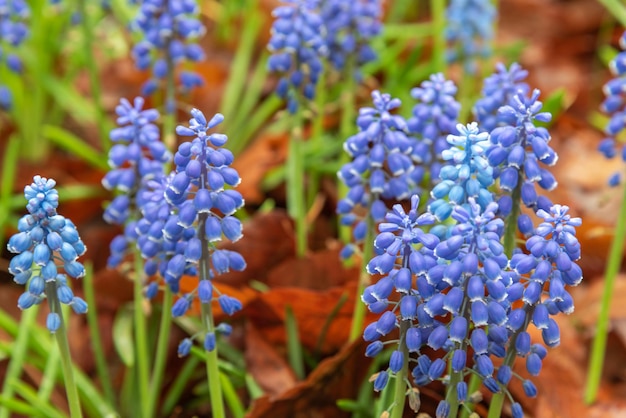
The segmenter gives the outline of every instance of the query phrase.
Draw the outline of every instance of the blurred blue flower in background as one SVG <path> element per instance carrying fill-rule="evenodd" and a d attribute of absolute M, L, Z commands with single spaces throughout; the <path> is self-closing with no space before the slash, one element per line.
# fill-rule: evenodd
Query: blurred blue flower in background
<path fill-rule="evenodd" d="M 446 37 L 449 43 L 448 62 L 462 62 L 466 71 L 473 73 L 477 72 L 477 61 L 492 56 L 492 49 L 491 42 L 494 36 L 494 26 L 497 15 L 497 11 L 490 0 L 451 0 L 448 6 L 447 15 Z"/>
<path fill-rule="evenodd" d="M 177 66 L 184 61 L 197 62 L 204 60 L 205 56 L 203 49 L 195 41 L 205 33 L 205 28 L 198 18 L 199 8 L 196 0 L 143 0 L 137 15 L 131 24 L 132 29 L 143 33 L 143 39 L 133 47 L 132 54 L 137 66 L 141 70 L 152 69 L 152 77 L 142 86 L 142 95 L 150 95 L 164 84 L 168 75 L 172 76 Z M 204 84 L 201 76 L 196 73 L 188 71 L 180 71 L 178 81 L 184 92 Z M 175 107 L 175 103 L 166 103 L 166 110 L 169 114 Z"/>
<path fill-rule="evenodd" d="M 319 9 L 319 0 L 281 0 L 284 4 L 278 7 L 273 11 L 274 21 L 271 31 L 271 38 L 268 44 L 268 49 L 272 54 L 268 62 L 269 72 L 278 73 L 281 77 L 276 88 L 276 93 L 282 98 L 287 100 L 287 107 L 290 113 L 295 113 L 302 97 L 310 100 L 314 98 L 316 85 L 323 69 L 322 58 L 328 54 L 328 47 L 325 40 L 325 27 Z"/>
<path fill-rule="evenodd" d="M 21 73 L 22 69 L 22 61 L 14 50 L 24 41 L 28 34 L 28 27 L 24 22 L 30 17 L 30 9 L 27 3 L 22 0 L 0 0 L 0 65 L 4 65 L 12 72 L 17 73 Z M 6 86 L 2 85 L 0 80 L 0 109 L 9 110 L 12 105 L 12 96 L 10 91 Z"/>

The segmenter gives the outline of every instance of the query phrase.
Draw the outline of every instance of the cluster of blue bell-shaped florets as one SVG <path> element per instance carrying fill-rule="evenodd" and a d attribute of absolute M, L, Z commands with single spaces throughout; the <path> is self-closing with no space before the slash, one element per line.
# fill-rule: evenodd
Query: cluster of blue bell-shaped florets
<path fill-rule="evenodd" d="M 315 95 L 316 86 L 324 69 L 324 60 L 328 58 L 333 67 L 338 70 L 343 70 L 348 60 L 353 59 L 350 77 L 360 77 L 360 69 L 362 65 L 375 59 L 376 55 L 370 44 L 371 39 L 380 33 L 382 9 L 380 0 L 337 1 L 333 0 L 282 0 L 282 4 L 273 11 L 274 21 L 268 48 L 272 55 L 268 62 L 269 71 L 281 75 L 275 91 L 282 98 L 287 100 L 287 109 L 294 114 L 304 99 L 312 100 Z"/>
<path fill-rule="evenodd" d="M 427 211 L 420 215 L 419 196 L 413 195 L 408 213 L 399 204 L 386 214 L 374 243 L 376 253 L 367 266 L 367 272 L 383 276 L 364 290 L 362 298 L 371 312 L 381 316 L 365 328 L 364 339 L 370 342 L 365 355 L 376 356 L 387 346 L 393 346 L 388 368 L 377 374 L 374 383 L 375 390 L 382 390 L 390 380 L 409 368 L 415 385 L 420 386 L 438 380 L 451 387 L 437 409 L 437 416 L 447 417 L 454 405 L 471 401 L 466 379 L 469 374 L 479 375 L 485 388 L 493 393 L 508 393 L 508 386 L 513 377 L 521 378 L 525 394 L 536 397 L 537 390 L 531 380 L 512 372 L 515 358 L 524 358 L 529 376 L 538 375 L 547 352 L 545 347 L 553 347 L 560 342 L 559 326 L 552 316 L 573 311 L 573 300 L 565 287 L 579 285 L 583 272 L 576 263 L 582 253 L 575 233 L 582 220 L 569 216 L 569 207 L 553 204 L 546 198 L 536 194 L 534 183 L 549 191 L 557 185 L 554 177 L 545 167 L 557 162 L 557 155 L 549 145 L 550 136 L 547 129 L 534 124 L 550 121 L 551 114 L 543 112 L 537 89 L 528 96 L 523 88 L 510 96 L 490 120 L 495 124 L 489 132 L 475 123 L 457 126 L 458 134 L 447 135 L 448 146 L 437 157 L 448 163 L 440 169 L 440 181 L 433 189 Z M 516 226 L 526 240 L 525 248 L 506 252 L 504 244 L 507 240 L 505 221 L 513 212 Z M 518 67 L 512 67 L 510 75 L 502 66 L 498 78 L 519 82 L 526 74 Z M 530 341 L 529 325 L 541 330 L 543 344 Z M 344 167 L 338 175 L 354 179 L 358 173 Z M 536 227 L 528 213 L 520 214 L 521 207 L 528 207 L 540 223 Z M 511 408 L 516 418 L 523 416 L 521 405 L 515 402 Z"/>
<path fill-rule="evenodd" d="M 324 28 L 322 19 L 319 13 L 319 0 L 282 0 L 284 4 L 276 8 L 272 13 L 275 19 L 271 31 L 271 37 L 267 47 L 272 54 L 268 62 L 268 67 L 270 71 L 281 75 L 276 91 L 279 96 L 287 100 L 287 106 L 290 113 L 295 113 L 299 105 L 300 96 L 309 99 L 313 99 L 317 82 L 323 69 L 322 59 L 328 55 L 328 48 L 324 39 Z"/>
<path fill-rule="evenodd" d="M 605 84 L 603 88 L 605 98 L 600 109 L 611 117 L 605 129 L 606 136 L 599 145 L 599 150 L 609 159 L 613 158 L 617 155 L 620 155 L 623 161 L 626 161 L 626 147 L 619 144 L 616 140 L 616 136 L 621 133 L 626 125 L 626 60 L 626 32 L 624 32 L 620 38 L 619 44 L 622 49 L 610 63 L 610 68 L 614 78 Z M 609 179 L 609 184 L 614 187 L 622 182 L 622 173 L 618 172 L 612 175 Z"/>
<path fill-rule="evenodd" d="M 141 4 L 137 15 L 130 26 L 143 34 L 142 40 L 134 46 L 132 53 L 138 68 L 142 70 L 152 67 L 152 77 L 142 86 L 142 95 L 150 95 L 160 86 L 164 84 L 168 74 L 173 74 L 175 67 L 183 61 L 198 62 L 204 60 L 205 56 L 204 51 L 195 41 L 204 34 L 205 29 L 198 18 L 199 8 L 196 0 L 144 0 Z M 194 72 L 188 71 L 182 71 L 179 75 L 179 82 L 185 92 L 203 84 L 201 76 Z M 167 112 L 173 111 L 174 103 L 166 103 Z"/>
<path fill-rule="evenodd" d="M 233 189 L 242 181 L 237 172 L 231 165 L 234 159 L 232 152 L 222 147 L 228 139 L 224 134 L 206 132 L 222 122 L 224 116 L 217 114 L 208 121 L 200 110 L 192 109 L 189 127 L 177 126 L 177 133 L 182 136 L 192 136 L 192 140 L 181 144 L 174 158 L 176 168 L 164 191 L 164 198 L 173 210 L 162 226 L 162 234 L 169 239 L 182 236 L 177 242 L 174 253 L 167 261 L 164 277 L 171 288 L 177 290 L 182 275 L 191 269 L 200 278 L 197 287 L 177 300 L 172 308 L 172 315 L 177 316 L 185 315 L 196 296 L 202 304 L 209 304 L 216 299 L 222 311 L 228 315 L 232 315 L 242 308 L 241 301 L 222 293 L 211 282 L 215 276 L 232 270 L 240 271 L 247 267 L 243 257 L 235 251 L 217 248 L 216 243 L 225 239 L 234 243 L 243 236 L 241 222 L 233 215 L 244 203 L 241 193 Z M 215 348 L 215 334 L 211 332 L 205 336 L 204 344 L 207 351 Z M 179 354 L 185 355 L 188 351 L 189 340 L 184 340 L 179 348 Z M 228 332 L 229 328 L 224 325 L 218 332 Z"/>
<path fill-rule="evenodd" d="M 48 297 L 51 310 L 47 317 L 47 328 L 54 333 L 63 324 L 58 302 L 68 305 L 77 313 L 81 314 L 87 312 L 87 303 L 82 299 L 74 295 L 67 282 L 66 276 L 77 278 L 83 277 L 86 271 L 77 258 L 85 253 L 86 248 L 72 222 L 57 213 L 59 195 L 55 187 L 56 181 L 39 176 L 34 176 L 32 184 L 25 187 L 24 194 L 28 203 L 26 207 L 29 213 L 21 218 L 18 223 L 18 232 L 9 239 L 7 246 L 8 251 L 18 254 L 10 260 L 9 272 L 14 275 L 14 279 L 18 284 L 27 285 L 27 290 L 18 298 L 18 308 L 27 309 Z M 61 267 L 64 273 L 59 272 Z"/>
<path fill-rule="evenodd" d="M 497 12 L 493 4 L 488 0 L 452 0 L 448 5 L 446 13 L 447 22 L 445 35 L 449 45 L 447 58 L 449 62 L 463 62 L 465 71 L 473 73 L 477 71 L 478 66 L 477 62 L 492 55 L 492 47 L 491 43 L 494 35 L 494 22 L 497 16 Z"/>
<path fill-rule="evenodd" d="M 402 104 L 399 99 L 393 98 L 389 95 L 374 91 L 372 95 L 374 106 L 361 108 L 357 120 L 359 132 L 345 141 L 344 150 L 351 156 L 351 161 L 345 164 L 338 173 L 339 179 L 349 187 L 348 195 L 338 203 L 337 211 L 343 225 L 354 226 L 354 239 L 351 245 L 347 246 L 343 256 L 348 256 L 352 253 L 353 245 L 361 243 L 367 232 L 367 217 L 371 217 L 374 222 L 380 222 L 388 209 L 384 199 L 402 200 L 417 192 L 424 175 L 424 168 L 417 163 L 425 158 L 414 152 L 418 141 L 408 135 L 406 120 L 402 116 L 391 113 Z"/>
<path fill-rule="evenodd" d="M 320 13 L 326 30 L 325 42 L 327 46 L 329 62 L 338 70 L 343 70 L 347 60 L 353 56 L 355 60 L 354 76 L 359 77 L 358 67 L 377 58 L 370 44 L 370 40 L 381 32 L 381 0 L 359 0 L 355 1 L 333 0 L 322 1 Z"/>
<path fill-rule="evenodd" d="M 438 73 L 431 76 L 418 87 L 411 90 L 411 96 L 417 101 L 412 110 L 412 117 L 407 120 L 407 125 L 410 133 L 418 139 L 414 152 L 426 160 L 420 162 L 429 168 L 428 173 L 431 185 L 438 183 L 440 170 L 445 163 L 442 159 L 442 152 L 450 147 L 446 136 L 457 132 L 456 127 L 461 105 L 455 98 L 457 88 L 453 81 L 445 79 L 443 73 Z"/>
<path fill-rule="evenodd" d="M 110 245 L 111 253 L 108 260 L 108 267 L 116 267 L 122 262 L 129 248 L 129 244 L 137 242 L 136 224 L 142 204 L 137 202 L 136 198 L 149 181 L 156 181 L 164 176 L 164 164 L 171 160 L 171 155 L 161 141 L 159 130 L 155 123 L 159 117 L 159 113 L 153 109 L 143 109 L 145 99 L 138 97 L 131 103 L 126 99 L 121 99 L 120 103 L 116 108 L 118 127 L 112 130 L 110 136 L 114 143 L 109 152 L 109 164 L 111 169 L 102 180 L 102 184 L 106 189 L 120 192 L 106 207 L 103 217 L 108 223 L 125 226 L 124 233 L 114 238 Z"/>

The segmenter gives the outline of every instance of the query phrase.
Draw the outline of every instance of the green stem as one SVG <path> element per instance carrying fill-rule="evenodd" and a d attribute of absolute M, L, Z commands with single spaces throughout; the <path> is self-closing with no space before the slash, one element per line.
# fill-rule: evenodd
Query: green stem
<path fill-rule="evenodd" d="M 85 263 L 86 273 L 83 279 L 83 287 L 87 304 L 90 307 L 86 314 L 90 332 L 91 344 L 94 354 L 97 372 L 103 389 L 106 400 L 111 404 L 115 404 L 115 396 L 104 352 L 102 346 L 102 341 L 98 321 L 97 308 L 94 289 L 93 276 L 93 271 L 91 263 Z"/>
<path fill-rule="evenodd" d="M 150 387 L 149 408 L 149 416 L 153 416 L 154 411 L 157 406 L 159 400 L 161 387 L 163 380 L 167 357 L 170 332 L 172 320 L 171 310 L 173 299 L 173 294 L 166 284 L 163 294 L 164 294 L 161 309 L 162 309 L 160 321 L 159 332 L 153 370 L 152 378 Z"/>
<path fill-rule="evenodd" d="M 218 356 L 217 347 L 211 351 L 207 352 L 205 364 L 206 363 L 207 376 L 212 410 L 212 416 L 215 418 L 225 418 L 225 413 L 218 366 Z M 212 314 L 211 305 L 207 303 L 201 304 L 202 317 L 202 321 L 204 328 L 207 333 L 215 332 L 215 327 Z"/>
<path fill-rule="evenodd" d="M 503 244 L 505 253 L 509 259 L 511 257 L 516 246 L 516 238 L 518 219 L 521 212 L 520 202 L 521 200 L 521 189 L 523 181 L 524 181 L 520 171 L 518 174 L 518 182 L 512 193 L 512 208 L 511 213 L 507 216 L 505 224 L 504 240 Z"/>
<path fill-rule="evenodd" d="M 432 0 L 431 3 L 433 30 L 433 72 L 443 72 L 446 68 L 446 40 L 445 36 L 446 32 L 445 28 L 446 24 L 446 0 Z"/>
<path fill-rule="evenodd" d="M 149 407 L 149 384 L 150 380 L 148 363 L 149 355 L 147 344 L 146 320 L 143 308 L 144 299 L 143 290 L 144 285 L 143 281 L 144 269 L 142 256 L 139 250 L 135 248 L 134 255 L 134 286 L 133 303 L 134 327 L 137 371 L 137 378 L 139 389 L 139 402 L 141 406 L 141 410 L 144 417 L 148 417 Z"/>
<path fill-rule="evenodd" d="M 458 120 L 461 121 L 467 121 L 471 113 L 472 103 L 472 98 L 474 94 L 475 86 L 475 76 L 468 71 L 464 71 L 460 81 L 458 99 L 461 105 L 461 108 Z"/>
<path fill-rule="evenodd" d="M 475 373 L 472 373 L 468 384 L 468 394 L 472 394 L 479 389 L 481 383 L 481 379 L 479 375 Z M 475 406 L 474 403 L 468 403 L 465 408 L 461 411 L 461 418 L 468 418 L 472 412 Z"/>
<path fill-rule="evenodd" d="M 355 57 L 352 53 L 347 59 L 346 65 L 342 74 L 343 82 L 347 85 L 342 89 L 340 98 L 341 102 L 340 138 L 343 142 L 352 135 L 354 131 L 355 122 L 355 98 L 356 84 L 354 79 L 355 63 Z M 338 219 L 338 227 L 339 237 L 342 243 L 347 244 L 351 241 L 351 228 L 341 224 L 341 219 Z M 347 195 L 349 188 L 342 181 L 338 181 L 338 196 L 343 197 Z M 347 153 L 343 152 L 340 157 L 340 163 L 342 166 L 348 162 L 350 157 Z"/>
<path fill-rule="evenodd" d="M 9 220 L 11 211 L 10 204 L 17 171 L 17 163 L 19 159 L 18 155 L 19 151 L 19 139 L 17 135 L 11 135 L 4 149 L 4 157 L 2 163 L 0 183 L 1 188 L 0 193 L 0 245 L 4 245 L 4 234 L 7 228 L 5 227 Z M 23 205 L 23 199 L 20 197 L 20 206 Z"/>
<path fill-rule="evenodd" d="M 109 149 L 109 135 L 106 123 L 106 117 L 102 103 L 102 97 L 100 81 L 96 60 L 93 53 L 94 49 L 94 41 L 93 26 L 89 19 L 90 15 L 87 11 L 86 0 L 78 0 L 78 11 L 81 16 L 81 26 L 83 33 L 85 46 L 83 50 L 86 56 L 85 58 L 89 78 L 92 97 L 95 105 L 96 121 L 100 136 L 100 142 L 103 150 Z"/>
<path fill-rule="evenodd" d="M 304 172 L 305 170 L 303 158 L 303 101 L 299 99 L 298 108 L 292 116 L 292 127 L 287 160 L 287 176 L 286 180 L 287 194 L 287 206 L 289 214 L 293 218 L 295 223 L 296 247 L 296 255 L 300 258 L 305 257 L 307 250 L 307 226 L 305 202 Z"/>
<path fill-rule="evenodd" d="M 167 72 L 165 90 L 165 95 L 163 103 L 164 111 L 163 128 L 162 139 L 163 137 L 163 142 L 170 151 L 174 152 L 176 145 L 175 125 L 176 123 L 176 101 L 175 70 L 175 66 L 171 55 L 168 53 L 166 57 Z M 166 43 L 166 50 L 169 51 L 170 47 L 170 39 Z"/>
<path fill-rule="evenodd" d="M 624 246 L 624 242 L 626 235 L 626 187 L 624 187 L 620 211 L 617 221 L 616 227 L 606 267 L 604 288 L 602 296 L 599 315 L 596 327 L 596 331 L 591 351 L 585 395 L 585 402 L 590 403 L 595 401 L 600 384 L 608 335 L 610 307 L 615 281 L 620 268 Z"/>
<path fill-rule="evenodd" d="M 25 359 L 28 353 L 29 341 L 29 337 L 32 333 L 38 310 L 38 304 L 22 312 L 23 313 L 18 330 L 9 364 L 6 372 L 2 388 L 1 399 L 12 399 L 14 392 L 13 382 L 19 381 Z M 9 418 L 10 414 L 10 410 L 6 408 L 0 408 L 0 418 Z"/>
<path fill-rule="evenodd" d="M 409 321 L 400 321 L 400 338 L 399 349 L 403 354 L 403 365 L 400 371 L 395 375 L 394 400 L 393 407 L 390 418 L 402 418 L 406 401 L 406 397 L 407 387 L 406 380 L 408 376 L 408 359 L 409 355 L 404 338 L 410 325 Z"/>
<path fill-rule="evenodd" d="M 225 410 L 218 365 L 218 351 L 217 344 L 213 350 L 207 351 L 205 360 L 210 398 L 213 418 L 225 418 Z M 210 258 L 209 245 L 205 230 L 206 221 L 209 215 L 207 212 L 199 214 L 198 237 L 203 244 L 201 258 L 199 264 L 199 280 L 210 280 Z M 201 303 L 201 310 L 202 322 L 205 334 L 215 333 L 215 327 L 211 305 L 210 303 Z M 204 174 L 206 179 L 206 173 L 202 173 Z"/>
<path fill-rule="evenodd" d="M 520 333 L 525 332 L 528 326 L 536 306 L 524 305 L 525 317 L 524 325 L 515 331 L 511 337 L 505 356 L 503 363 L 503 366 L 508 366 L 512 368 L 517 355 L 517 352 L 515 347 L 517 339 Z M 499 392 L 493 395 L 490 405 L 487 418 L 500 418 L 502 415 L 502 410 L 506 393 L 507 393 L 506 388 L 502 389 Z"/>
<path fill-rule="evenodd" d="M 360 300 L 366 285 L 369 283 L 369 275 L 366 271 L 366 267 L 370 260 L 373 254 L 375 221 L 369 213 L 367 216 L 366 234 L 362 256 L 362 265 L 355 297 L 355 305 L 353 315 L 351 328 L 349 336 L 349 341 L 352 342 L 359 338 L 362 332 L 366 311 L 365 304 Z"/>
<path fill-rule="evenodd" d="M 65 383 L 65 389 L 70 411 L 70 418 L 78 418 L 82 417 L 81 405 L 79 400 L 77 387 L 75 383 L 74 374 L 72 366 L 71 356 L 69 344 L 60 302 L 57 296 L 57 283 L 53 281 L 46 284 L 46 292 L 51 312 L 56 312 L 60 318 L 60 325 L 55 334 L 56 339 L 60 350 L 61 358 L 61 362 Z"/>
<path fill-rule="evenodd" d="M 315 109 L 314 116 L 312 120 L 311 136 L 313 140 L 320 140 L 324 132 L 324 124 L 325 110 L 327 98 L 327 92 L 328 86 L 326 85 L 327 79 L 327 72 L 328 66 L 326 62 L 324 62 L 324 70 L 321 72 L 317 83 L 315 95 Z"/>

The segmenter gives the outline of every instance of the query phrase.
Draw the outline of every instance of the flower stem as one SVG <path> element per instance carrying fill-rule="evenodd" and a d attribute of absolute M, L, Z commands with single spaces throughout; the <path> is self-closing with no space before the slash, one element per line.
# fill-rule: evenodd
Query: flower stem
<path fill-rule="evenodd" d="M 171 310 L 173 299 L 173 294 L 166 284 L 163 295 L 164 293 L 161 310 L 162 309 L 159 328 L 159 332 L 153 370 L 152 378 L 150 386 L 149 409 L 149 416 L 153 416 L 153 411 L 157 406 L 160 395 L 161 384 L 163 380 L 167 357 L 169 338 L 172 320 Z"/>
<path fill-rule="evenodd" d="M 369 276 L 366 271 L 366 267 L 372 257 L 374 248 L 374 232 L 375 224 L 374 220 L 369 213 L 366 220 L 366 233 L 362 256 L 362 264 L 355 296 L 355 303 L 352 320 L 351 330 L 349 336 L 349 341 L 353 342 L 361 335 L 365 318 L 366 310 L 365 304 L 362 302 L 361 297 L 366 286 L 369 282 Z"/>
<path fill-rule="evenodd" d="M 143 277 L 144 271 L 143 260 L 140 251 L 136 248 L 133 255 L 134 259 L 134 292 L 133 297 L 134 319 L 133 317 L 134 327 L 137 371 L 137 378 L 139 389 L 139 395 L 142 414 L 147 417 L 149 409 L 149 384 L 150 380 L 149 376 L 147 338 L 146 324 L 143 307 L 144 300 L 143 289 Z"/>
<path fill-rule="evenodd" d="M 303 153 L 303 112 L 302 107 L 303 103 L 299 99 L 298 108 L 292 116 L 292 127 L 287 160 L 287 176 L 286 180 L 287 194 L 287 206 L 289 214 L 293 218 L 295 223 L 296 247 L 296 255 L 300 258 L 304 257 L 307 251 L 307 224 L 305 203 L 304 172 L 305 171 Z"/>
<path fill-rule="evenodd" d="M 433 0 L 431 3 L 433 27 L 433 57 L 432 61 L 434 64 L 434 72 L 443 72 L 446 68 L 446 60 L 445 56 L 446 52 L 446 37 L 445 39 L 446 31 L 445 29 L 446 25 L 446 19 L 445 15 L 446 9 L 446 0 Z"/>
<path fill-rule="evenodd" d="M 215 418 L 225 418 L 225 413 L 222 392 L 218 366 L 218 357 L 217 346 L 212 350 L 207 352 L 206 361 L 206 366 L 209 389 L 212 411 L 212 416 Z M 203 325 L 206 332 L 215 332 L 215 327 L 212 314 L 211 305 L 207 303 L 201 304 L 202 318 Z"/>
<path fill-rule="evenodd" d="M 55 281 L 46 283 L 46 292 L 51 312 L 57 312 L 60 318 L 60 325 L 55 334 L 56 339 L 60 350 L 61 360 L 61 364 L 64 376 L 66 394 L 70 411 L 70 418 L 78 418 L 82 417 L 81 407 L 77 389 L 75 382 L 68 339 L 60 302 L 57 296 L 57 286 Z"/>
<path fill-rule="evenodd" d="M 620 268 L 624 246 L 624 242 L 626 235 L 626 187 L 624 187 L 622 200 L 620 210 L 605 272 L 605 280 L 599 315 L 596 327 L 596 331 L 592 347 L 585 392 L 585 401 L 589 404 L 595 401 L 600 384 L 608 335 L 610 306 L 615 280 Z"/>
<path fill-rule="evenodd" d="M 175 70 L 175 65 L 170 53 L 166 53 L 166 61 L 167 71 L 164 97 L 163 104 L 164 108 L 163 129 L 162 141 L 169 150 L 173 152 L 176 146 L 175 126 L 176 122 L 176 101 Z M 170 50 L 171 39 L 166 41 L 166 51 Z"/>
<path fill-rule="evenodd" d="M 340 99 L 342 108 L 340 124 L 340 137 L 343 142 L 351 136 L 354 130 L 355 120 L 355 114 L 354 110 L 355 100 L 355 90 L 356 84 L 354 79 L 355 61 L 355 55 L 349 55 L 342 75 L 345 86 L 342 90 Z M 342 225 L 340 218 L 338 225 L 339 237 L 342 243 L 346 244 L 350 242 L 351 238 L 351 229 L 347 226 Z M 338 196 L 343 197 L 347 195 L 348 191 L 347 185 L 340 181 L 338 183 Z M 347 163 L 349 159 L 349 155 L 345 152 L 340 155 L 340 163 L 342 166 Z"/>
<path fill-rule="evenodd" d="M 524 305 L 525 317 L 524 325 L 516 330 L 511 337 L 505 356 L 504 360 L 502 365 L 512 367 L 517 355 L 516 349 L 515 347 L 517 339 L 520 333 L 524 332 L 527 328 L 536 306 Z M 505 389 L 500 391 L 492 396 L 487 418 L 500 418 L 502 414 L 502 410 L 506 393 Z"/>
<path fill-rule="evenodd" d="M 518 219 L 521 211 L 520 205 L 521 197 L 521 190 L 523 178 L 520 172 L 518 175 L 518 182 L 512 193 L 512 208 L 511 213 L 507 216 L 505 225 L 504 240 L 503 244 L 505 253 L 509 259 L 511 257 L 516 246 L 516 236 Z"/>
<path fill-rule="evenodd" d="M 207 351 L 205 360 L 210 398 L 213 418 L 224 418 L 225 414 L 224 403 L 218 366 L 218 349 L 216 345 L 213 350 Z M 198 237 L 203 244 L 201 257 L 199 263 L 199 280 L 210 280 L 210 260 L 209 243 L 206 237 L 205 226 L 209 213 L 200 213 L 198 227 Z M 201 303 L 201 312 L 202 322 L 205 333 L 215 333 L 215 327 L 211 305 L 210 303 Z"/>
<path fill-rule="evenodd" d="M 403 365 L 400 371 L 395 375 L 394 400 L 394 406 L 391 412 L 391 418 L 402 418 L 406 401 L 407 384 L 406 381 L 408 374 L 408 359 L 409 353 L 405 341 L 405 336 L 410 324 L 410 322 L 406 320 L 400 321 L 400 338 L 399 349 L 403 355 Z"/>

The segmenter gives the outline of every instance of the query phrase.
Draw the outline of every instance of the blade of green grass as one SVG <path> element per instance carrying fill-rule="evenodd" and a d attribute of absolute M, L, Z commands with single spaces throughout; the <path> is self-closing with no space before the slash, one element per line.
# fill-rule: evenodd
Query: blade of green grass
<path fill-rule="evenodd" d="M 305 374 L 303 357 L 302 348 L 300 340 L 297 322 L 291 306 L 287 305 L 286 310 L 285 325 L 287 336 L 287 348 L 289 363 L 293 370 L 297 378 L 301 380 L 305 378 Z"/>
<path fill-rule="evenodd" d="M 62 128 L 45 124 L 42 130 L 42 135 L 61 148 L 71 153 L 89 163 L 95 167 L 105 171 L 109 169 L 107 159 L 102 152 L 95 149 L 89 145 L 82 139 L 76 136 L 72 133 Z"/>

